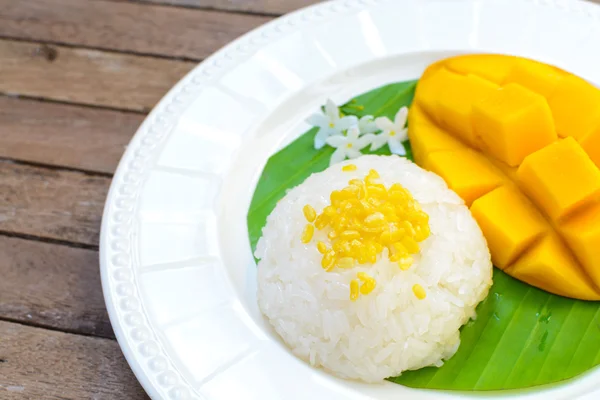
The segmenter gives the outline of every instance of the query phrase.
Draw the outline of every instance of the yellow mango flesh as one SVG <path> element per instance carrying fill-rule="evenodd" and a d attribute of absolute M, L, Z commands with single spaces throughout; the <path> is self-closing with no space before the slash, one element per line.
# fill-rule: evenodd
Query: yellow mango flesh
<path fill-rule="evenodd" d="M 580 138 L 588 134 L 596 129 L 600 126 L 600 92 L 597 88 L 580 78 L 573 75 L 568 75 L 559 81 L 551 96 L 548 97 L 548 102 L 553 114 L 558 134 L 562 137 L 572 136 L 576 138 Z"/>
<path fill-rule="evenodd" d="M 409 135 L 415 160 L 419 165 L 438 174 L 464 199 L 487 239 L 494 264 L 516 278 L 547 291 L 564 296 L 588 300 L 600 300 L 600 90 L 580 78 L 554 67 L 528 59 L 499 55 L 466 55 L 439 61 L 426 70 L 418 84 L 414 102 L 409 113 Z"/>
<path fill-rule="evenodd" d="M 449 70 L 464 75 L 473 74 L 494 83 L 499 84 L 503 83 L 518 59 L 514 57 L 500 57 L 496 55 L 489 54 L 479 54 L 477 55 L 466 55 L 458 57 L 454 57 L 444 60 L 444 66 Z"/>
<path fill-rule="evenodd" d="M 575 252 L 596 286 L 600 286 L 600 250 L 600 205 L 596 205 L 582 212 L 561 226 L 560 230 L 567 243 Z"/>
<path fill-rule="evenodd" d="M 472 118 L 476 135 L 481 138 L 482 148 L 489 154 L 510 166 L 518 166 L 527 155 L 548 145 L 557 139 L 551 112 L 544 97 L 516 84 L 510 83 L 484 97 L 472 107 Z"/>
<path fill-rule="evenodd" d="M 437 96 L 437 105 L 438 120 L 441 127 L 453 133 L 472 145 L 475 145 L 475 136 L 471 119 L 471 111 L 474 101 L 489 94 L 499 87 L 498 86 L 478 77 L 473 75 L 464 76 L 457 74 L 449 74 L 449 79 L 445 87 L 442 88 Z"/>
<path fill-rule="evenodd" d="M 519 279 L 529 283 L 536 282 L 535 286 L 555 294 L 586 300 L 598 300 L 598 292 L 581 269 L 569 250 L 556 235 L 550 235 L 535 245 L 512 265 L 506 272 Z"/>
<path fill-rule="evenodd" d="M 520 166 L 517 174 L 519 182 L 523 188 L 529 195 L 545 212 L 553 220 L 560 219 L 597 197 L 600 190 L 600 172 L 579 144 L 572 137 L 568 137 L 534 153 L 530 154 Z"/>
<path fill-rule="evenodd" d="M 596 166 L 600 168 L 600 129 L 597 130 L 583 137 L 580 141 L 580 143 L 584 150 L 595 164 Z"/>
<path fill-rule="evenodd" d="M 420 132 L 419 137 L 415 137 L 416 146 L 413 145 L 413 155 L 416 150 L 422 153 L 414 156 L 420 159 L 425 160 L 427 154 L 433 153 L 438 151 L 463 149 L 464 145 L 458 140 L 453 137 L 440 128 L 429 119 L 421 108 L 415 105 L 411 109 L 408 118 L 409 125 Z"/>
<path fill-rule="evenodd" d="M 487 239 L 494 265 L 504 270 L 512 264 L 534 241 L 550 231 L 550 226 L 543 217 L 518 189 L 507 185 L 495 190 L 476 200 L 471 207 L 471 211 Z"/>
<path fill-rule="evenodd" d="M 507 75 L 503 83 L 516 83 L 544 97 L 548 97 L 553 93 L 564 74 L 557 68 L 541 63 L 526 59 L 517 59 L 513 67 Z"/>
<path fill-rule="evenodd" d="M 502 184 L 503 178 L 502 174 L 494 168 L 491 163 L 474 151 L 462 149 L 461 150 L 436 152 L 429 154 L 426 164 L 428 169 L 444 178 L 451 189 L 461 196 L 467 205 L 471 205 L 473 201 L 494 189 Z M 453 162 L 458 159 L 462 161 L 459 162 Z"/>

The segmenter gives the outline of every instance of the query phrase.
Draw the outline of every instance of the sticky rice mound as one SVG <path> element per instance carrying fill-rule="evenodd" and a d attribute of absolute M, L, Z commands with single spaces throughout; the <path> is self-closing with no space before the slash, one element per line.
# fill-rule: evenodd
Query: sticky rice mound
<path fill-rule="evenodd" d="M 429 366 L 440 366 L 456 352 L 460 344 L 459 328 L 475 316 L 475 308 L 485 298 L 492 283 L 492 266 L 486 242 L 479 228 L 464 203 L 439 176 L 424 170 L 406 159 L 395 156 L 375 156 L 369 155 L 335 165 L 322 172 L 311 175 L 305 182 L 289 191 L 270 214 L 254 253 L 258 260 L 258 303 L 261 311 L 296 356 L 341 377 L 369 382 L 378 382 L 406 371 Z M 331 191 L 346 188 L 350 179 L 363 179 L 373 168 L 380 174 L 379 182 L 388 187 L 398 183 L 409 191 L 429 218 L 430 235 L 419 244 L 420 250 L 414 255 L 411 267 L 403 271 L 384 254 L 378 255 L 375 263 L 357 264 L 354 268 L 325 270 L 322 266 L 322 255 L 315 244 L 319 240 L 327 241 L 325 232 L 315 231 L 313 240 L 303 244 L 302 239 L 307 222 L 302 210 L 309 203 L 318 214 L 329 204 Z M 354 301 L 349 298 L 350 284 L 359 272 L 365 272 L 376 280 L 376 287 L 367 295 L 362 295 Z M 424 289 L 425 297 L 419 299 L 414 290 L 415 284 Z M 356 165 L 355 170 L 341 170 L 345 165 Z"/>

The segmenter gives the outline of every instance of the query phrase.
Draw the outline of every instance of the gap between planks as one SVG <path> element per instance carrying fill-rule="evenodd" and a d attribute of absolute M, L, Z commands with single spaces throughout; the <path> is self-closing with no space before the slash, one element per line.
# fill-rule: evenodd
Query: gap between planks
<path fill-rule="evenodd" d="M 10 162 L 0 162 L 0 230 L 16 236 L 32 238 L 42 238 L 59 243 L 69 242 L 82 247 L 98 246 L 100 227 L 105 200 L 111 181 L 110 177 L 92 176 L 79 172 L 42 168 Z"/>
<path fill-rule="evenodd" d="M 197 58 L 179 57 L 159 54 L 145 53 L 128 50 L 118 50 L 106 48 L 96 47 L 79 44 L 74 44 L 69 42 L 57 41 L 42 39 L 38 40 L 16 36 L 13 36 L 0 34 L 0 40 L 28 43 L 40 44 L 42 47 L 41 53 L 50 61 L 54 61 L 58 53 L 54 52 L 53 46 L 58 46 L 66 48 L 86 50 L 97 51 L 109 53 L 128 55 L 158 59 L 196 63 L 203 61 L 203 59 Z M 115 0 L 106 0 L 110 2 Z"/>
<path fill-rule="evenodd" d="M 32 326 L 70 333 L 114 339 L 114 335 L 105 306 L 101 286 L 98 250 L 68 247 L 45 242 L 33 241 L 24 238 L 0 236 L 0 274 L 4 277 L 0 281 L 0 319 Z"/>
<path fill-rule="evenodd" d="M 163 6 L 136 2 L 120 2 L 101 0 L 30 0 L 26 1 L 0 0 L 0 9 L 2 9 L 2 24 L 0 24 L 0 35 L 13 38 L 20 38 L 35 41 L 45 41 L 113 51 L 122 51 L 159 56 L 200 60 L 207 57 L 236 38 L 272 19 L 267 17 Z"/>
<path fill-rule="evenodd" d="M 43 100 L 0 96 L 0 159 L 7 159 L 42 167 L 69 170 L 109 177 L 113 174 L 118 163 L 131 138 L 145 118 L 145 114 L 104 109 L 95 107 L 57 103 Z"/>
<path fill-rule="evenodd" d="M 58 101 L 142 112 L 148 112 L 172 87 L 177 82 L 194 67 L 195 63 L 82 49 L 28 42 L 0 40 L 0 57 L 3 61 L 0 65 L 0 92 L 13 95 L 21 95 Z"/>
<path fill-rule="evenodd" d="M 39 168 L 43 168 L 51 170 L 74 172 L 82 173 L 84 175 L 100 177 L 112 178 L 114 174 L 110 173 L 96 171 L 77 168 L 62 165 L 46 164 L 42 162 L 37 162 L 33 161 L 23 160 L 16 158 L 6 157 L 0 156 L 0 162 L 9 163 Z"/>
<path fill-rule="evenodd" d="M 219 11 L 224 13 L 245 14 L 269 17 L 277 17 L 287 13 L 292 12 L 304 7 L 318 3 L 322 0 L 286 0 L 282 1 L 268 0 L 248 0 L 244 1 L 224 0 L 107 0 L 115 2 L 124 2 L 144 4 L 152 4 L 178 8 L 187 8 L 201 10 L 206 10 Z"/>

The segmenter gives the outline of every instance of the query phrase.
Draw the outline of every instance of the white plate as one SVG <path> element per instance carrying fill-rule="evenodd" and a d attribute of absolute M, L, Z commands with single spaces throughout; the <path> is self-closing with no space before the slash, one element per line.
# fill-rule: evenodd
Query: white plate
<path fill-rule="evenodd" d="M 114 331 L 132 370 L 153 399 L 196 399 L 219 400 L 256 399 L 422 399 L 458 397 L 457 393 L 408 389 L 396 384 L 369 385 L 339 380 L 296 359 L 280 342 L 263 320 L 256 305 L 255 266 L 248 241 L 246 215 L 257 180 L 268 157 L 307 128 L 303 120 L 330 96 L 339 102 L 384 83 L 417 78 L 429 63 L 444 56 L 464 52 L 504 52 L 552 63 L 600 84 L 600 7 L 575 1 L 493 0 L 348 0 L 317 5 L 273 21 L 232 43 L 198 66 L 169 92 L 139 129 L 126 152 L 115 175 L 106 204 L 101 235 L 100 256 L 104 295 Z M 519 393 L 524 398 L 546 399 L 599 398 L 591 393 L 600 381 L 599 370 L 557 387 Z"/>

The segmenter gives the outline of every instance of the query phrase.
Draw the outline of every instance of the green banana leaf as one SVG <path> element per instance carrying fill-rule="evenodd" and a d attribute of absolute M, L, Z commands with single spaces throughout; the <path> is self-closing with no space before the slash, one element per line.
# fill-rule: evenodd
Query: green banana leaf
<path fill-rule="evenodd" d="M 401 376 L 388 379 L 393 382 L 416 388 L 474 391 L 521 389 L 539 385 L 554 384 L 577 376 L 600 364 L 600 303 L 575 300 L 553 295 L 516 280 L 495 268 L 493 285 L 488 296 L 477 308 L 477 318 L 461 329 L 461 344 L 457 353 L 440 368 L 431 367 L 406 372 Z M 257 186 L 248 214 L 249 238 L 253 251 L 269 214 L 288 189 L 300 184 L 311 174 L 327 169 L 333 149 L 326 147 L 318 151 L 313 148 L 313 137 L 316 132 L 313 128 L 269 159 Z M 389 84 L 359 96 L 340 108 L 344 114 L 386 116 L 392 119 L 400 107 L 409 106 L 413 99 L 416 81 Z M 390 154 L 386 147 L 374 154 Z M 410 148 L 406 157 L 411 158 Z"/>

